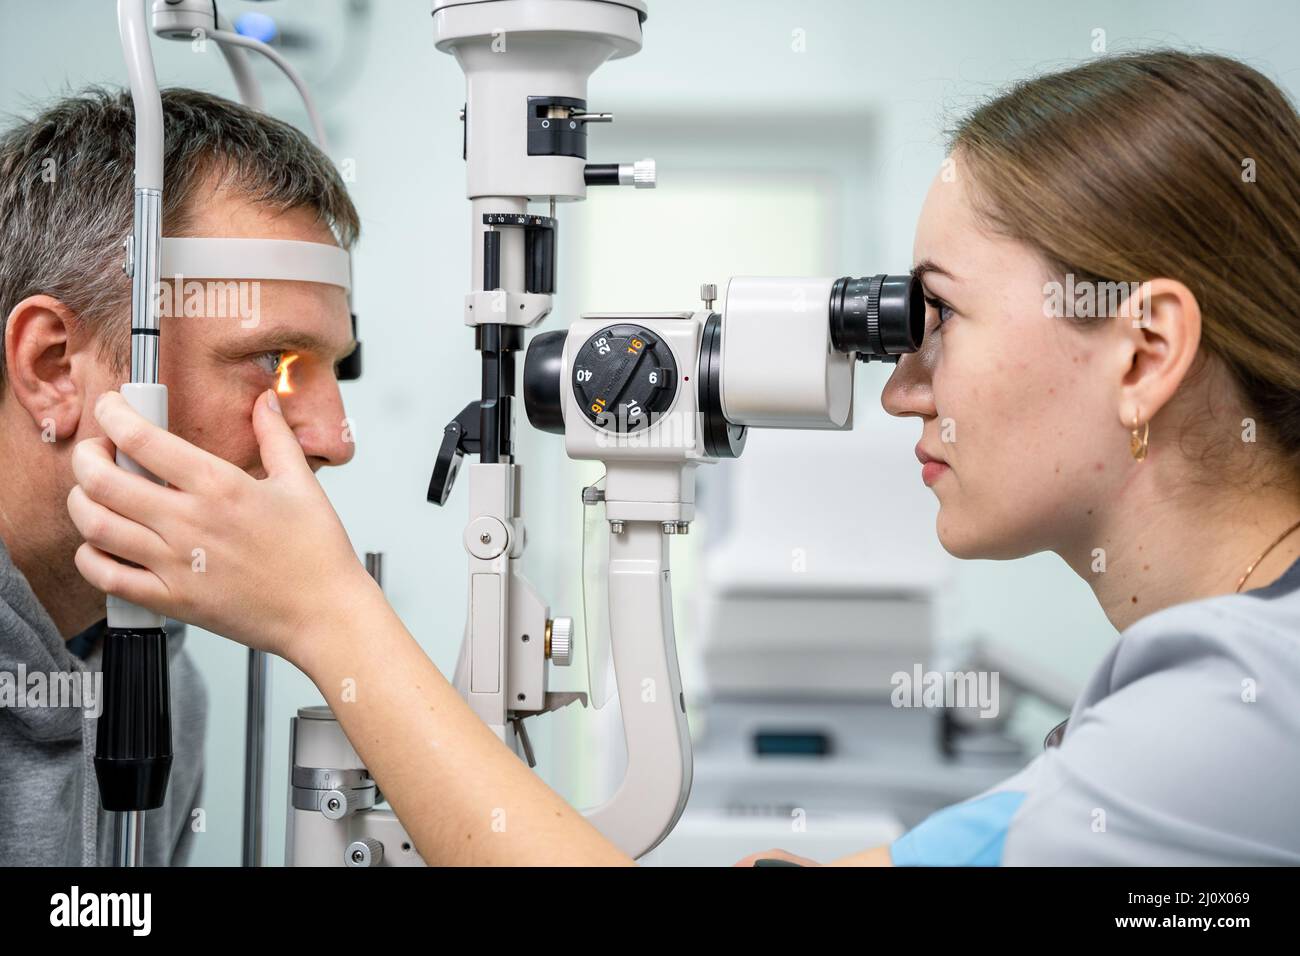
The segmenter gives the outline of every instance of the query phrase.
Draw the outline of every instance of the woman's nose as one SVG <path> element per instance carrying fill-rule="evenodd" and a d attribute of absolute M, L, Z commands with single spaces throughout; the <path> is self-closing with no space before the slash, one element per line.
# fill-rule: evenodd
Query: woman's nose
<path fill-rule="evenodd" d="M 920 351 L 901 356 L 882 392 L 881 403 L 887 413 L 898 417 L 913 416 L 933 417 L 936 413 L 932 394 L 928 349 L 923 345 Z"/>

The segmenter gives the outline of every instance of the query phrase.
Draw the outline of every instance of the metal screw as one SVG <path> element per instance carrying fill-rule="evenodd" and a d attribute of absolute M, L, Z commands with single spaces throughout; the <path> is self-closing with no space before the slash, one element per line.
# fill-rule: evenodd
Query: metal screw
<path fill-rule="evenodd" d="M 611 520 L 610 525 L 610 529 L 612 534 L 620 534 L 624 533 L 624 522 L 621 520 Z"/>
<path fill-rule="evenodd" d="M 661 522 L 662 530 L 664 534 L 672 535 L 677 533 L 677 523 L 672 521 Z"/>
<path fill-rule="evenodd" d="M 713 304 L 717 297 L 717 286 L 713 283 L 706 283 L 701 285 L 700 290 L 700 297 L 703 301 L 706 308 L 712 309 Z"/>
<path fill-rule="evenodd" d="M 491 543 L 491 534 L 485 531 L 480 534 L 480 541 L 485 544 Z"/>

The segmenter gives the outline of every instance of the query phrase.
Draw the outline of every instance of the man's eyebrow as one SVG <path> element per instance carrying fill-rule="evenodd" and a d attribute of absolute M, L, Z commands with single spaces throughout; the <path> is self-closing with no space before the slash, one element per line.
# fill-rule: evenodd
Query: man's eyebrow
<path fill-rule="evenodd" d="M 953 281 L 959 281 L 952 273 L 940 266 L 931 259 L 923 259 L 911 268 L 911 275 L 918 280 L 922 280 L 927 273 L 934 273 L 943 276 Z"/>
<path fill-rule="evenodd" d="M 337 351 L 331 342 L 314 334 L 297 330 L 288 330 L 264 329 L 247 336 L 242 336 L 234 340 L 240 349 L 249 353 L 271 351 L 287 351 L 312 353 L 323 356 L 335 355 L 335 361 L 341 361 L 353 352 L 357 345 L 356 339 L 349 337 L 341 350 Z"/>

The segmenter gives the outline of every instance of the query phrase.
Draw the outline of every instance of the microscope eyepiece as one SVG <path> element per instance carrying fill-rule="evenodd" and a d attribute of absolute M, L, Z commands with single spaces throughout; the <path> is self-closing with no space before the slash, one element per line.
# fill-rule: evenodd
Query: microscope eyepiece
<path fill-rule="evenodd" d="M 911 275 L 880 275 L 860 278 L 841 277 L 832 286 L 829 315 L 832 342 L 838 352 L 856 352 L 859 359 L 897 362 L 899 355 L 915 351 L 920 347 L 924 332 L 925 311 L 923 291 L 919 282 Z"/>

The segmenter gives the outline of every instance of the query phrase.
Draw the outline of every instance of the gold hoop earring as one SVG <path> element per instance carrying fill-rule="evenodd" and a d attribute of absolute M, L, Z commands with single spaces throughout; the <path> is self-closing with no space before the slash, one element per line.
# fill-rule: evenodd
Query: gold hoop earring
<path fill-rule="evenodd" d="M 1150 421 L 1146 422 L 1141 435 L 1139 438 L 1138 419 L 1138 414 L 1135 410 L 1134 421 L 1134 426 L 1131 432 L 1130 451 L 1134 459 L 1139 462 L 1143 461 L 1147 455 L 1149 436 Z"/>

